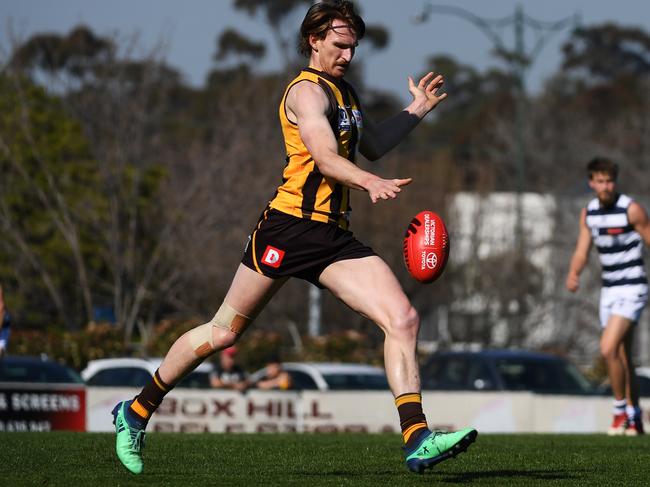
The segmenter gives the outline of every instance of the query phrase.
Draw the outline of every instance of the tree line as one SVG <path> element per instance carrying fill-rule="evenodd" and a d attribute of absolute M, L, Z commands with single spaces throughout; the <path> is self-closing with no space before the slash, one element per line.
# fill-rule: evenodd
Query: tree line
<path fill-rule="evenodd" d="M 299 0 L 234 0 L 233 7 L 269 26 L 274 37 L 269 43 L 228 28 L 216 36 L 212 69 L 201 87 L 190 87 L 178 70 L 166 62 L 162 46 L 154 46 L 144 56 L 137 37 L 101 36 L 82 24 L 66 33 L 37 33 L 26 39 L 7 39 L 2 50 L 0 88 L 0 277 L 18 322 L 32 328 L 78 329 L 95 320 L 116 321 L 122 328 L 124 342 L 149 339 L 153 324 L 165 318 L 208 318 L 223 299 L 254 222 L 280 182 L 285 152 L 276 113 L 283 89 L 304 63 L 294 51 L 296 15 L 312 2 Z M 414 182 L 397 200 L 374 208 L 363 193 L 353 192 L 352 230 L 387 259 L 427 323 L 437 323 L 437 309 L 451 309 L 448 339 L 512 346 L 531 344 L 543 308 L 561 301 L 563 317 L 581 330 L 573 311 L 592 297 L 579 302 L 545 285 L 550 274 L 530 260 L 531 249 L 525 247 L 455 263 L 453 256 L 442 280 L 428 287 L 410 280 L 402 263 L 400 239 L 411 216 L 427 206 L 448 217 L 453 242 L 468 239 L 478 246 L 479 234 L 459 234 L 448 208 L 455 195 L 463 192 L 479 195 L 520 190 L 556 196 L 555 236 L 545 243 L 563 258 L 553 260 L 553 279 L 561 280 L 577 231 L 576 198 L 586 200 L 584 165 L 595 154 L 611 156 L 620 163 L 622 188 L 634 195 L 645 197 L 650 133 L 650 35 L 641 29 L 613 24 L 583 26 L 570 33 L 563 46 L 561 68 L 548 79 L 540 93 L 526 96 L 526 178 L 523 189 L 517 187 L 515 156 L 515 80 L 497 57 L 493 67 L 482 72 L 447 55 L 434 53 L 419 70 L 443 73 L 449 98 L 405 142 L 373 167 L 379 174 L 414 177 Z M 290 281 L 259 318 L 257 327 L 306 329 L 308 285 Z M 366 86 L 361 54 L 350 76 L 372 117 L 379 120 L 401 108 L 396 96 Z M 328 332 L 350 328 L 376 336 L 373 325 L 347 311 L 330 296 L 323 295 L 323 321 Z M 276 72 L 262 73 L 256 68 L 271 43 L 280 50 L 282 61 Z M 367 44 L 379 51 L 391 42 L 388 29 L 369 25 Z M 478 295 L 488 303 L 470 320 L 460 303 Z M 506 322 L 509 333 L 497 340 L 491 330 Z M 535 346 L 568 347 L 553 336 Z M 492 238 L 503 238 L 498 227 Z"/>

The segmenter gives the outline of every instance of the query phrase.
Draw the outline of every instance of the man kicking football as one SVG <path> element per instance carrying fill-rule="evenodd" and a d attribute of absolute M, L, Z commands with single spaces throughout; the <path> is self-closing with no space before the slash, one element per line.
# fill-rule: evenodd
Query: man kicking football
<path fill-rule="evenodd" d="M 356 166 L 355 157 L 357 150 L 372 161 L 379 158 L 399 143 L 447 95 L 437 93 L 443 82 L 442 77 L 429 73 L 416 83 L 409 77 L 409 90 L 413 98 L 411 104 L 391 119 L 375 125 L 364 113 L 358 96 L 344 78 L 366 26 L 349 1 L 318 2 L 309 9 L 301 25 L 299 50 L 309 58 L 309 65 L 288 85 L 280 105 L 279 114 L 286 147 L 286 161 L 281 184 L 258 221 L 224 302 L 211 321 L 186 333 L 173 344 L 153 379 L 134 400 L 121 402 L 114 409 L 118 457 L 131 472 L 140 473 L 143 467 L 141 453 L 146 423 L 166 395 L 179 380 L 210 355 L 234 344 L 269 300 L 289 277 L 297 277 L 329 290 L 351 308 L 375 322 L 385 334 L 384 356 L 386 372 L 399 416 L 404 443 L 406 465 L 411 471 L 420 472 L 465 450 L 477 438 L 477 431 L 470 428 L 451 433 L 430 431 L 422 408 L 419 372 L 416 352 L 419 318 L 390 268 L 372 249 L 358 241 L 348 229 L 350 188 L 367 192 L 373 203 L 396 198 L 411 179 L 385 179 Z"/>

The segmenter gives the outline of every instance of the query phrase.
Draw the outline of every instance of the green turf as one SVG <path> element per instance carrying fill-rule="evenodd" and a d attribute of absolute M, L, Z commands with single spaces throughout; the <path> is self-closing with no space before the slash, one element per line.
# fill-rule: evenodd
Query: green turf
<path fill-rule="evenodd" d="M 57 433 L 0 433 L 0 485 L 30 485 L 100 486 L 109 485 L 190 485 L 243 486 L 293 485 L 309 486 L 324 485 L 427 485 L 460 483 L 474 485 L 596 485 L 615 486 L 650 485 L 650 436 L 633 438 L 598 435 L 480 435 L 468 452 L 441 464 L 421 476 L 407 471 L 400 457 L 400 437 L 395 435 L 343 434 L 266 434 L 234 435 L 153 434 L 148 437 L 145 452 L 145 473 L 136 477 L 122 468 L 114 454 L 113 434 Z"/>

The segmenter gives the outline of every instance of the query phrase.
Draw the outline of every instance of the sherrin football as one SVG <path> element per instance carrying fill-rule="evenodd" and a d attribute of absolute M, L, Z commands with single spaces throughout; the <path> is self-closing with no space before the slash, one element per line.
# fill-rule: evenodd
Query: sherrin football
<path fill-rule="evenodd" d="M 423 283 L 430 283 L 436 280 L 443 272 L 448 259 L 450 245 L 447 231 L 444 222 L 440 216 L 433 211 L 425 210 L 416 215 L 409 224 L 404 237 L 403 248 L 406 267 L 413 278 Z"/>

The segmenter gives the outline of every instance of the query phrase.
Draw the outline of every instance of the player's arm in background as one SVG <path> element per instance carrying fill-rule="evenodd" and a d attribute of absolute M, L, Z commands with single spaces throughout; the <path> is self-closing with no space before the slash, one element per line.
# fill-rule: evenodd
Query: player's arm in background
<path fill-rule="evenodd" d="M 410 183 L 412 179 L 384 179 L 372 173 L 365 171 L 338 154 L 338 144 L 328 120 L 327 115 L 330 106 L 328 98 L 322 88 L 315 83 L 307 82 L 300 82 L 292 87 L 286 97 L 287 116 L 297 123 L 302 141 L 312 156 L 321 174 L 351 188 L 367 191 L 373 203 L 381 199 L 395 198 L 400 191 L 400 187 Z"/>
<path fill-rule="evenodd" d="M 212 388 L 226 389 L 230 389 L 239 391 L 243 391 L 247 389 L 249 385 L 248 381 L 244 380 L 239 382 L 231 383 L 227 383 L 221 380 L 215 373 L 210 376 L 210 383 Z"/>
<path fill-rule="evenodd" d="M 214 372 L 210 374 L 210 383 L 212 388 L 229 388 L 227 384 L 221 380 L 219 376 L 215 373 Z"/>
<path fill-rule="evenodd" d="M 583 207 L 580 218 L 580 229 L 575 250 L 570 262 L 569 269 L 566 280 L 566 288 L 572 292 L 576 292 L 579 287 L 579 277 L 587 262 L 592 243 L 591 233 L 586 223 L 586 208 Z"/>
<path fill-rule="evenodd" d="M 641 236 L 645 242 L 646 246 L 650 246 L 650 220 L 646 212 L 642 206 L 636 202 L 632 202 L 628 208 L 628 218 L 630 223 Z"/>
<path fill-rule="evenodd" d="M 443 83 L 443 77 L 430 72 L 421 79 L 416 85 L 411 77 L 408 77 L 409 90 L 413 98 L 412 102 L 400 113 L 376 125 L 364 112 L 364 127 L 359 150 L 367 158 L 373 161 L 381 157 L 401 142 L 414 127 L 446 97 L 446 93 L 437 94 Z"/>
<path fill-rule="evenodd" d="M 283 390 L 287 390 L 293 388 L 293 382 L 291 377 L 289 373 L 285 371 L 281 371 L 278 376 L 270 379 L 263 379 L 257 382 L 255 385 L 258 389 L 269 390 L 276 389 Z"/>

